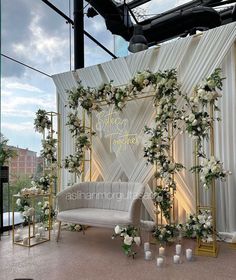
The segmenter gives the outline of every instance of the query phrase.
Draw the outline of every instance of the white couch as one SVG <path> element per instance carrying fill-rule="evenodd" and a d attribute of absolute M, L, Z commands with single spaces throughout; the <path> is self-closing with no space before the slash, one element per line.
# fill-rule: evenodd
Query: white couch
<path fill-rule="evenodd" d="M 98 227 L 112 228 L 118 225 L 134 225 L 138 226 L 140 222 L 140 212 L 143 195 L 146 187 L 141 183 L 127 182 L 84 182 L 73 185 L 57 194 L 57 206 L 58 212 L 57 219 L 59 222 L 58 240 L 60 234 L 61 222 L 93 226 Z"/>

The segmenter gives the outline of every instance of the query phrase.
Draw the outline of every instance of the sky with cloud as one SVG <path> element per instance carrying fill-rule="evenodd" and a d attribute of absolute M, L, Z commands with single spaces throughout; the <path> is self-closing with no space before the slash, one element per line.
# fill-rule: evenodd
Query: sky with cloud
<path fill-rule="evenodd" d="M 1 52 L 6 55 L 21 61 L 50 75 L 70 70 L 70 28 L 63 18 L 58 15 L 40 0 L 1 0 Z M 36 111 L 40 108 L 49 111 L 56 111 L 56 89 L 51 78 L 38 73 L 5 58 L 1 56 L 1 131 L 9 140 L 9 144 L 39 152 L 41 136 L 34 131 L 33 122 Z M 92 18 L 85 17 L 85 30 L 87 31 L 110 50 L 114 52 L 114 39 L 111 33 L 106 30 L 104 20 L 99 16 Z M 92 41 L 85 37 L 85 65 L 88 66 L 111 60 L 110 56 L 96 45 Z M 143 6 L 144 11 L 148 13 L 159 13 L 188 1 L 186 0 L 153 0 Z M 69 7 L 69 0 L 51 0 L 51 2 L 66 14 L 70 16 Z M 72 55 L 73 53 L 73 29 L 72 32 Z M 124 51 L 119 53 L 121 55 L 127 54 L 125 48 Z M 72 18 L 73 12 L 70 13 Z"/>

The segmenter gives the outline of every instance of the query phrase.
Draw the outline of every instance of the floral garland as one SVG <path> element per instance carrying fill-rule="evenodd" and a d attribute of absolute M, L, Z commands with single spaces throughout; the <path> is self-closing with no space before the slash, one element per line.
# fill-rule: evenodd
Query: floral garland
<path fill-rule="evenodd" d="M 201 159 L 202 163 L 198 166 L 194 166 L 190 169 L 192 172 L 196 172 L 200 174 L 200 180 L 204 188 L 208 189 L 214 180 L 219 179 L 225 181 L 226 176 L 231 173 L 223 169 L 223 163 L 214 157 L 208 158 L 203 150 L 203 141 L 204 139 L 208 140 L 209 136 L 209 131 L 212 124 L 214 120 L 220 120 L 219 117 L 211 119 L 207 111 L 207 107 L 212 104 L 217 112 L 221 110 L 214 103 L 223 95 L 217 91 L 222 89 L 222 82 L 224 78 L 221 77 L 221 69 L 217 68 L 209 77 L 205 79 L 198 85 L 194 89 L 193 96 L 189 98 L 190 97 L 185 96 L 187 104 L 191 111 L 188 117 L 185 118 L 186 128 L 187 133 L 196 140 L 198 147 L 197 156 Z"/>
<path fill-rule="evenodd" d="M 157 207 L 159 206 L 161 210 L 163 213 L 164 217 L 168 220 L 170 219 L 170 210 L 172 206 L 173 202 L 172 201 L 172 197 L 170 193 L 169 188 L 164 188 L 161 186 L 157 186 L 153 194 L 152 198 L 155 205 Z"/>
<path fill-rule="evenodd" d="M 48 163 L 52 163 L 57 161 L 56 153 L 56 149 L 57 139 L 52 138 L 48 135 L 45 140 L 42 140 L 42 146 L 43 148 L 41 152 L 41 156 L 45 158 L 46 159 Z"/>
<path fill-rule="evenodd" d="M 115 233 L 112 237 L 113 239 L 118 236 L 122 237 L 123 239 L 123 243 L 122 248 L 124 252 L 127 256 L 132 256 L 134 259 L 134 257 L 136 253 L 137 252 L 133 251 L 133 245 L 140 246 L 141 242 L 141 239 L 139 235 L 138 237 L 138 232 L 137 228 L 134 227 L 129 225 L 126 227 L 121 226 L 117 225 L 114 230 L 115 232 Z"/>
<path fill-rule="evenodd" d="M 52 125 L 52 123 L 48 116 L 46 111 L 44 110 L 39 109 L 36 113 L 36 117 L 34 121 L 35 130 L 41 133 L 43 133 L 45 129 L 50 129 Z"/>
<path fill-rule="evenodd" d="M 156 206 L 159 206 L 162 211 L 165 218 L 169 221 L 170 219 L 170 210 L 172 206 L 172 200 L 170 191 L 171 187 L 174 191 L 176 188 L 176 184 L 173 175 L 184 168 L 183 164 L 174 162 L 172 158 L 169 156 L 170 152 L 170 142 L 172 139 L 168 134 L 169 127 L 170 123 L 174 129 L 179 129 L 178 124 L 181 121 L 183 113 L 183 109 L 179 110 L 176 104 L 178 98 L 182 96 L 180 89 L 180 86 L 177 81 L 177 75 L 175 69 L 162 72 L 159 72 L 154 75 L 144 75 L 148 82 L 143 80 L 143 84 L 152 85 L 155 93 L 154 102 L 156 109 L 155 125 L 153 128 L 145 126 L 144 133 L 150 137 L 144 148 L 144 157 L 147 158 L 147 164 L 157 165 L 156 166 L 155 178 L 161 179 L 161 185 L 158 185 L 153 194 L 154 199 L 153 200 Z M 156 229 L 156 235 L 159 236 L 159 230 L 162 237 L 162 227 Z M 138 76 L 139 79 L 135 79 L 142 82 L 143 76 Z"/>
<path fill-rule="evenodd" d="M 82 166 L 84 157 L 84 154 L 86 150 L 90 149 L 91 144 L 89 140 L 89 134 L 86 130 L 78 116 L 78 112 L 77 110 L 68 114 L 68 121 L 66 125 L 69 126 L 69 129 L 72 134 L 72 137 L 75 138 L 75 152 L 73 155 L 69 155 L 65 158 L 64 162 L 64 166 L 70 173 L 74 173 L 78 175 L 77 176 L 81 174 L 82 170 Z M 96 133 L 92 132 L 92 136 Z"/>

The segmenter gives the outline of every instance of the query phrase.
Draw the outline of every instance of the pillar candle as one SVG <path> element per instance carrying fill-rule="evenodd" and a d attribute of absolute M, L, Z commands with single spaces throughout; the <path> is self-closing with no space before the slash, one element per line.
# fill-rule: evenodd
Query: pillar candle
<path fill-rule="evenodd" d="M 186 258 L 187 260 L 191 260 L 192 258 L 192 249 L 186 249 Z"/>
<path fill-rule="evenodd" d="M 144 251 L 150 251 L 150 243 L 149 242 L 145 242 L 144 245 Z"/>
<path fill-rule="evenodd" d="M 35 225 L 35 234 L 39 233 L 38 232 L 38 230 L 39 226 L 37 225 Z"/>
<path fill-rule="evenodd" d="M 157 260 L 157 267 L 159 267 L 163 266 L 164 260 L 162 257 L 158 257 Z"/>
<path fill-rule="evenodd" d="M 151 260 L 152 258 L 152 252 L 150 251 L 145 251 L 145 259 L 147 260 Z"/>
<path fill-rule="evenodd" d="M 181 250 L 182 248 L 181 244 L 176 244 L 176 254 L 179 255 L 181 254 Z"/>
<path fill-rule="evenodd" d="M 39 241 L 40 239 L 40 233 L 36 233 L 35 236 L 36 241 Z"/>
<path fill-rule="evenodd" d="M 180 260 L 180 256 L 178 255 L 174 255 L 173 258 L 173 262 L 176 264 L 178 264 Z"/>
<path fill-rule="evenodd" d="M 29 239 L 28 237 L 23 237 L 23 243 L 24 245 L 28 245 Z"/>
<path fill-rule="evenodd" d="M 38 228 L 38 232 L 40 235 L 41 236 L 45 235 L 44 234 L 45 229 L 44 228 L 43 226 L 42 226 Z"/>
<path fill-rule="evenodd" d="M 159 254 L 160 256 L 164 256 L 165 252 L 165 248 L 164 247 L 160 247 L 159 250 Z"/>
<path fill-rule="evenodd" d="M 20 238 L 20 234 L 18 233 L 17 232 L 14 236 L 14 240 L 17 241 L 18 241 L 22 238 Z"/>

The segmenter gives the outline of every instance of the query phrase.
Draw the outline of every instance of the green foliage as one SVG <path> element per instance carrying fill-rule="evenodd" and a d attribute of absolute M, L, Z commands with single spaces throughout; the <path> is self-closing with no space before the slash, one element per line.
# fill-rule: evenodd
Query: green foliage
<path fill-rule="evenodd" d="M 7 146 L 7 144 L 9 140 L 4 138 L 4 137 L 1 133 L 0 140 L 0 166 L 4 166 L 4 164 L 8 164 L 9 159 L 13 158 L 17 156 L 17 152 L 13 149 Z"/>
<path fill-rule="evenodd" d="M 168 189 L 162 188 L 162 186 L 157 186 L 154 192 L 153 193 L 153 199 L 154 203 L 156 206 L 157 207 L 159 206 L 162 211 L 165 218 L 166 218 L 168 222 L 170 218 L 170 213 L 172 206 L 173 202 L 171 197 L 170 190 Z"/>

